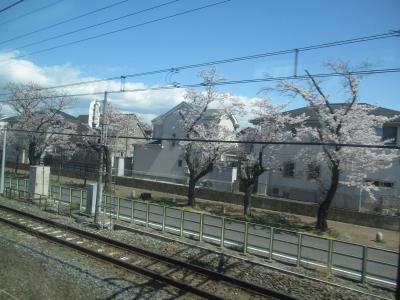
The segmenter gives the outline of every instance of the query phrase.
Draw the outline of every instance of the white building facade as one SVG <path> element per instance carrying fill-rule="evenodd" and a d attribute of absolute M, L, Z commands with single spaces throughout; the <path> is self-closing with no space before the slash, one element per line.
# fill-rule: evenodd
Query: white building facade
<path fill-rule="evenodd" d="M 183 151 L 178 142 L 174 141 L 160 140 L 156 140 L 149 143 L 143 144 L 138 144 L 134 146 L 133 166 L 133 176 L 139 178 L 169 182 L 187 184 L 188 172 L 183 156 Z M 181 125 L 179 112 L 186 109 L 190 109 L 190 105 L 185 102 L 182 102 L 169 111 L 162 115 L 152 120 L 153 132 L 153 139 L 174 138 L 184 138 L 184 132 Z M 229 166 L 225 160 L 225 156 L 222 156 L 220 162 L 214 168 L 212 172 L 208 174 L 200 180 L 200 185 L 213 189 L 224 191 L 232 191 L 234 182 L 237 177 L 237 168 Z M 237 125 L 235 120 L 227 116 L 222 116 L 219 124 L 230 130 L 235 131 Z M 212 117 L 214 110 L 210 110 L 209 117 Z"/>
<path fill-rule="evenodd" d="M 319 184 L 313 177 L 317 174 L 322 182 L 329 180 L 327 167 L 323 163 L 313 166 L 307 165 L 297 157 L 297 154 L 306 147 L 308 152 L 317 151 L 322 151 L 322 148 L 317 146 L 305 146 L 292 145 L 284 146 L 279 152 L 278 158 L 280 168 L 272 171 L 266 171 L 259 177 L 257 189 L 257 194 L 281 197 L 294 200 L 319 203 L 321 200 L 321 190 Z M 340 184 L 332 204 L 333 207 L 361 210 L 395 212 L 400 210 L 400 157 L 396 157 L 392 162 L 391 167 L 367 175 L 367 180 L 379 187 L 378 191 L 374 192 L 375 199 L 371 198 L 368 193 L 355 187 L 350 187 Z M 400 117 L 395 120 L 377 129 L 377 133 L 382 136 L 383 140 L 392 140 L 387 144 L 400 146 Z M 308 108 L 302 108 L 287 112 L 295 116 L 305 112 L 311 118 L 307 121 L 309 126 L 317 126 L 318 122 L 313 117 Z M 376 114 L 390 117 L 400 115 L 400 111 L 396 111 L 383 108 L 377 108 Z M 344 172 L 351 172 L 351 163 L 346 163 L 349 165 L 343 165 Z"/>

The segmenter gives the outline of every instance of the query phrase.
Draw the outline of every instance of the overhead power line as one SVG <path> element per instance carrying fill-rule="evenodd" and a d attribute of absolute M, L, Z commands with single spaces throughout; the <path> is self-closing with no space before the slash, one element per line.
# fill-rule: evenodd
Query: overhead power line
<path fill-rule="evenodd" d="M 0 9 L 0 13 L 9 9 L 23 2 L 25 0 L 20 0 L 18 1 L 17 1 L 13 3 L 2 9 Z"/>
<path fill-rule="evenodd" d="M 258 59 L 267 57 L 288 54 L 303 51 L 308 51 L 344 45 L 364 42 L 395 37 L 399 37 L 399 32 L 393 30 L 392 32 L 367 36 L 325 43 L 278 51 L 261 53 L 252 55 L 217 60 L 205 62 L 186 65 L 142 72 L 111 77 L 103 79 L 89 80 L 54 86 L 41 88 L 37 90 L 43 90 L 60 88 L 104 82 L 108 81 L 119 80 L 122 78 L 131 78 L 165 73 L 175 71 L 204 67 L 215 65 Z M 10 95 L 8 93 L 2 93 L 0 96 Z"/>
<path fill-rule="evenodd" d="M 82 27 L 65 33 L 56 35 L 45 39 L 34 42 L 29 43 L 22 46 L 15 50 L 17 50 L 24 49 L 29 47 L 47 42 L 56 39 L 77 33 L 83 31 L 103 25 L 117 21 L 122 19 L 136 15 L 156 9 L 181 1 L 182 0 L 175 0 L 167 2 L 154 6 L 144 9 L 132 12 L 133 13 L 126 14 L 122 16 L 114 18 L 104 21 L 91 25 Z"/>
<path fill-rule="evenodd" d="M 7 40 L 1 41 L 0 44 L 1 45 L 11 41 L 17 40 L 31 35 L 40 32 L 59 26 L 79 19 L 101 11 L 106 10 L 111 8 L 122 4 L 130 0 L 123 0 L 94 10 L 88 12 L 56 23 L 38 29 L 27 33 L 16 36 Z"/>
<path fill-rule="evenodd" d="M 239 84 L 260 83 L 273 81 L 296 80 L 300 80 L 309 79 L 308 75 L 296 75 L 291 76 L 271 77 L 252 79 L 247 79 L 227 81 L 223 81 L 215 83 L 216 86 L 234 85 Z M 201 87 L 207 85 L 203 82 L 200 83 L 171 85 L 148 88 L 116 90 L 107 91 L 108 94 L 132 93 L 139 92 L 154 91 L 187 88 L 192 88 Z M 323 73 L 311 75 L 315 78 L 320 78 L 337 77 L 349 74 L 352 75 L 370 75 L 377 74 L 396 73 L 400 72 L 400 68 L 390 68 L 385 69 L 365 70 L 344 73 L 342 72 Z M 64 94 L 52 96 L 35 97 L 11 99 L 3 99 L 0 103 L 6 103 L 18 101 L 40 99 L 51 99 L 69 97 L 77 97 L 101 95 L 104 94 L 104 91 L 99 91 L 97 92 L 70 94 Z"/>
<path fill-rule="evenodd" d="M 163 17 L 137 24 L 124 27 L 114 30 L 99 34 L 95 35 L 85 38 L 65 43 L 61 44 L 51 47 L 32 52 L 17 56 L 12 59 L 25 57 L 57 49 L 87 41 L 103 37 L 109 35 L 139 27 L 162 21 L 184 15 L 212 7 L 226 3 L 232 0 L 224 0 L 218 2 L 191 9 Z M 2 61 L 7 61 L 11 59 L 9 59 Z"/>
<path fill-rule="evenodd" d="M 4 22 L 0 23 L 0 26 L 8 23 L 13 22 L 29 15 L 31 15 L 37 12 L 44 10 L 61 2 L 65 0 L 58 0 L 44 6 L 38 8 L 29 12 L 12 19 L 8 20 Z"/>
<path fill-rule="evenodd" d="M 244 144 L 276 145 L 291 145 L 314 146 L 335 146 L 344 147 L 361 148 L 384 149 L 389 149 L 400 150 L 400 146 L 392 146 L 368 144 L 335 143 L 309 142 L 295 142 L 283 141 L 279 142 L 257 141 L 226 140 L 218 139 L 203 139 L 181 138 L 152 138 L 148 137 L 128 136 L 117 136 L 113 135 L 107 137 L 111 138 L 132 139 L 136 140 L 159 141 L 191 142 L 214 143 Z M 96 138 L 100 138 L 100 135 L 94 134 L 86 134 L 72 133 L 60 132 L 44 131 L 40 131 L 17 129 L 2 129 L 1 131 L 7 130 L 14 132 L 20 132 L 42 134 L 49 134 L 69 136 L 90 137 Z"/>

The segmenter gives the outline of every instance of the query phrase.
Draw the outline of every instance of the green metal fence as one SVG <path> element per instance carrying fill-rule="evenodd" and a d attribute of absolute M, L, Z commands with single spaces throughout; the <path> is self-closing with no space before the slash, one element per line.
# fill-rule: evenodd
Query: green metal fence
<path fill-rule="evenodd" d="M 365 283 L 369 282 L 380 285 L 390 287 L 396 287 L 398 252 L 332 239 L 325 238 L 309 234 L 247 222 L 155 204 L 145 201 L 129 199 L 105 195 L 102 204 L 102 211 L 115 219 L 148 227 L 180 236 L 215 244 L 221 247 L 229 248 L 246 253 L 251 253 L 272 260 L 282 261 L 296 265 L 324 269 L 331 274 L 348 277 Z M 39 198 L 31 202 L 45 207 L 55 203 L 59 213 L 63 211 L 84 210 L 86 202 L 86 190 L 52 185 L 49 191 L 49 199 Z M 27 182 L 13 179 L 6 178 L 7 195 L 11 198 L 17 199 L 26 198 L 35 198 L 27 192 Z"/>

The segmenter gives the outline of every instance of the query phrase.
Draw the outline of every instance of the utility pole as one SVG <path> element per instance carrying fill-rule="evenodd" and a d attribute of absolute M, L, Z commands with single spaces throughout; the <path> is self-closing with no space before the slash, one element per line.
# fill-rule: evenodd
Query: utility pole
<path fill-rule="evenodd" d="M 103 194 L 103 183 L 104 161 L 104 148 L 107 144 L 108 126 L 108 118 L 107 114 L 108 106 L 107 96 L 107 92 L 104 92 L 103 110 L 102 113 L 103 116 L 101 120 L 100 143 L 100 157 L 99 168 L 96 200 L 94 221 L 97 225 L 99 222 L 100 211 Z"/>
<path fill-rule="evenodd" d="M 0 190 L 0 194 L 4 194 L 4 183 L 5 177 L 5 166 L 6 148 L 6 142 L 7 128 L 8 127 L 4 126 L 3 131 L 3 140 L 2 159 L 1 171 Z"/>

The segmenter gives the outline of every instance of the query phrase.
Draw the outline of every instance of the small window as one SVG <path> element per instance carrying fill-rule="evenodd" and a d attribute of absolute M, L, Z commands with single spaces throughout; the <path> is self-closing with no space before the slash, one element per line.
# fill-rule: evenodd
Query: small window
<path fill-rule="evenodd" d="M 317 179 L 320 177 L 320 165 L 319 165 L 316 163 L 311 163 L 308 165 L 307 174 L 307 178 L 308 180 Z"/>
<path fill-rule="evenodd" d="M 393 188 L 394 184 L 393 182 L 381 182 L 380 186 L 389 188 Z"/>
<path fill-rule="evenodd" d="M 396 144 L 397 142 L 397 127 L 385 127 L 381 128 L 377 128 L 376 130 L 378 136 L 379 135 L 381 137 L 382 141 L 387 141 L 386 144 Z"/>
<path fill-rule="evenodd" d="M 378 187 L 393 188 L 394 184 L 393 182 L 387 182 L 383 181 L 371 180 L 367 179 L 366 181 L 365 179 L 365 182 L 370 183 L 374 184 L 373 185 Z"/>
<path fill-rule="evenodd" d="M 285 177 L 294 177 L 294 175 L 295 163 L 293 162 L 286 162 L 285 164 L 284 162 L 284 166 L 283 175 Z"/>
<path fill-rule="evenodd" d="M 181 167 L 182 167 L 182 160 L 178 160 L 178 166 Z"/>

